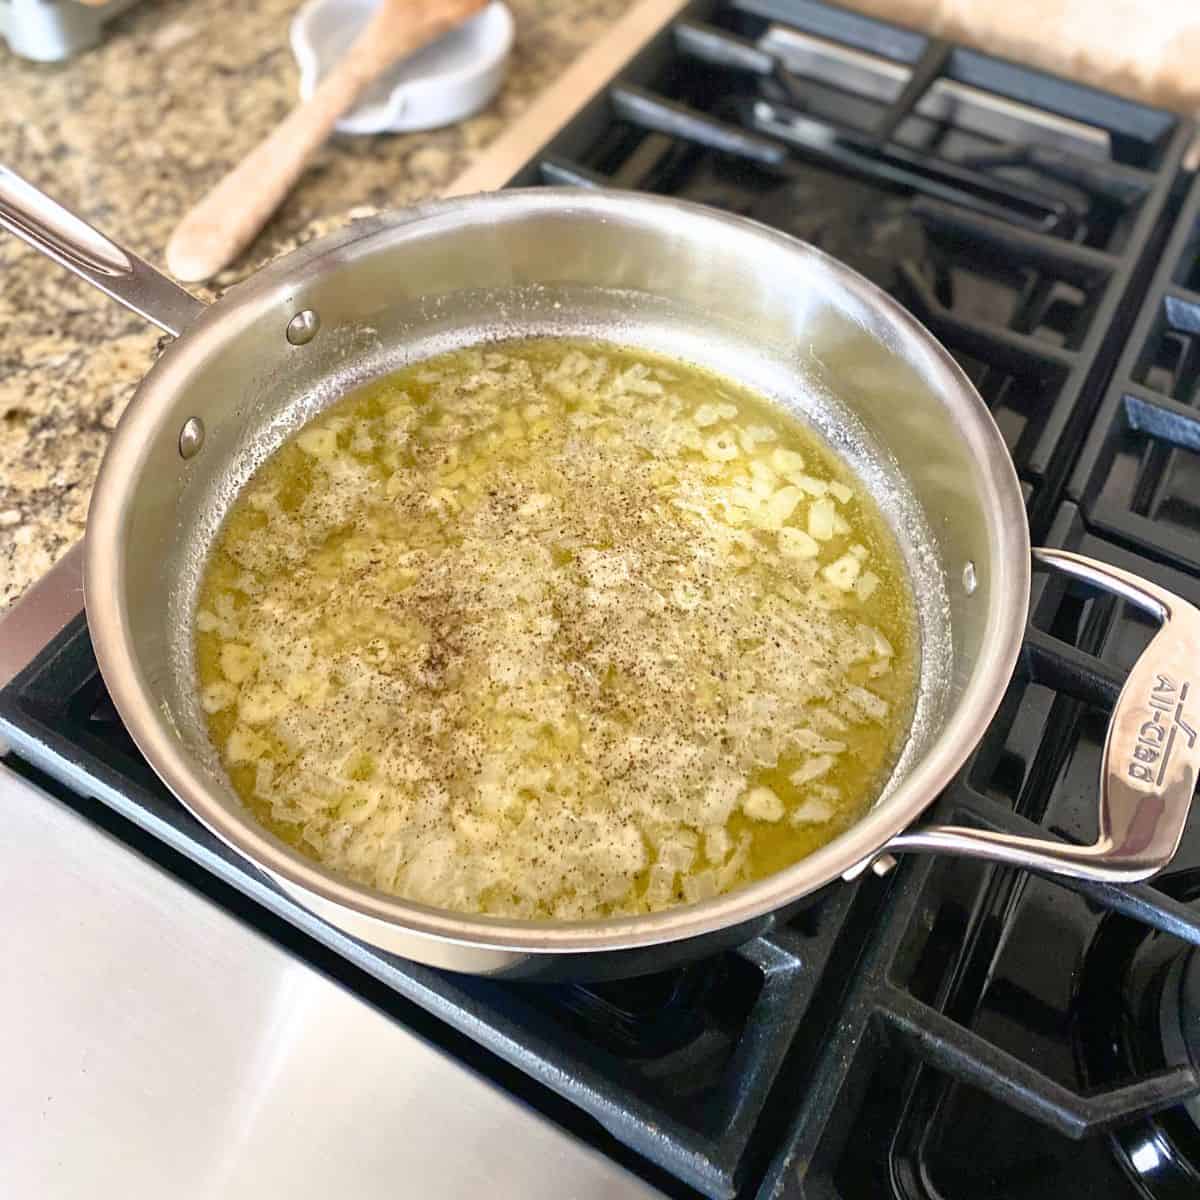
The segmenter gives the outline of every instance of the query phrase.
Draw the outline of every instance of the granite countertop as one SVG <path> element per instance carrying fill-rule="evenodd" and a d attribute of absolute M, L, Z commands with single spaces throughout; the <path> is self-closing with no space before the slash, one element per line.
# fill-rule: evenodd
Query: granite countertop
<path fill-rule="evenodd" d="M 102 45 L 70 62 L 47 67 L 16 58 L 0 43 L 5 115 L 0 127 L 0 159 L 156 266 L 170 232 L 186 209 L 285 115 L 296 97 L 297 73 L 286 39 L 295 0 L 144 0 L 110 26 Z M 0 611 L 12 602 L 82 535 L 92 484 L 110 433 L 154 355 L 159 332 L 12 238 L 0 234 Z M 240 263 L 199 293 L 208 299 L 265 260 L 349 219 L 357 209 L 399 207 L 444 188 L 561 70 L 623 14 L 631 0 L 507 0 L 516 18 L 517 39 L 506 85 L 490 108 L 456 128 L 422 134 L 334 139 Z"/>

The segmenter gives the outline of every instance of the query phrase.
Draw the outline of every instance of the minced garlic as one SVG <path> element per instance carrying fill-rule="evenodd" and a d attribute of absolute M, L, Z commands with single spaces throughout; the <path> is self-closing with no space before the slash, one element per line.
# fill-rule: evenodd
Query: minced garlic
<path fill-rule="evenodd" d="M 573 341 L 512 342 L 443 356 L 371 385 L 319 416 L 258 472 L 231 511 L 208 567 L 196 617 L 197 671 L 212 736 L 237 791 L 265 825 L 318 860 L 363 883 L 416 901 L 469 912 L 558 919 L 642 912 L 717 895 L 802 857 L 853 821 L 878 790 L 907 724 L 912 692 L 912 604 L 900 555 L 871 500 L 820 440 L 797 421 L 724 379 L 643 353 Z"/>

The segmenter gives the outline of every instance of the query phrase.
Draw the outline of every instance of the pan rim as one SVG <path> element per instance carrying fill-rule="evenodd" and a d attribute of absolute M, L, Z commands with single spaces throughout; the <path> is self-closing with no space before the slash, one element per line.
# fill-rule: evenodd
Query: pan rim
<path fill-rule="evenodd" d="M 765 916 L 838 879 L 916 821 L 970 755 L 998 707 L 1019 655 L 1028 613 L 1031 566 L 1028 524 L 1015 470 L 995 421 L 968 379 L 941 344 L 885 292 L 822 251 L 753 221 L 685 201 L 595 189 L 537 188 L 436 201 L 362 221 L 293 251 L 227 292 L 152 367 L 114 435 L 93 492 L 85 543 L 84 580 L 85 607 L 98 663 L 115 705 L 139 750 L 177 799 L 223 842 L 300 895 L 409 934 L 478 949 L 535 955 L 630 950 L 712 934 Z M 957 425 L 980 469 L 993 579 L 982 647 L 956 712 L 949 714 L 921 763 L 878 805 L 843 833 L 798 863 L 742 888 L 696 905 L 680 905 L 654 914 L 579 922 L 527 921 L 469 915 L 413 903 L 344 879 L 288 847 L 247 814 L 233 812 L 213 794 L 160 710 L 142 673 L 125 606 L 123 526 L 140 459 L 154 421 L 153 394 L 187 378 L 193 366 L 232 331 L 283 301 L 299 282 L 320 272 L 331 255 L 354 257 L 428 219 L 453 219 L 467 210 L 485 220 L 570 212 L 598 219 L 641 211 L 658 221 L 715 225 L 729 235 L 769 238 L 782 254 L 807 256 L 833 275 L 851 297 L 885 317 L 900 337 L 918 342 L 930 359 L 940 394 L 955 397 Z"/>

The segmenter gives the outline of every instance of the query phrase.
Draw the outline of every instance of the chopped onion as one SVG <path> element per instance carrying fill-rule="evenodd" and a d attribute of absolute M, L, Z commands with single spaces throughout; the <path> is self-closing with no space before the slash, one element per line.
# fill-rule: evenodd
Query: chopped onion
<path fill-rule="evenodd" d="M 658 862 L 679 872 L 685 872 L 690 869 L 696 857 L 697 840 L 693 834 L 690 841 L 684 840 L 682 834 L 678 838 L 664 842 L 659 848 L 658 855 Z"/>
<path fill-rule="evenodd" d="M 772 451 L 770 458 L 771 466 L 780 474 L 787 475 L 804 471 L 805 459 L 800 453 L 782 447 L 778 447 Z"/>
<path fill-rule="evenodd" d="M 835 511 L 832 500 L 824 499 L 819 499 L 810 503 L 808 511 L 807 528 L 809 535 L 819 541 L 829 541 L 833 536 Z"/>
<path fill-rule="evenodd" d="M 818 498 L 828 495 L 829 488 L 827 483 L 810 475 L 800 473 L 790 475 L 789 479 L 806 493 Z"/>
<path fill-rule="evenodd" d="M 761 498 L 751 490 L 743 487 L 734 486 L 729 488 L 728 497 L 731 504 L 751 512 L 757 511 L 761 506 Z"/>
<path fill-rule="evenodd" d="M 781 554 L 786 557 L 796 559 L 811 559 L 817 557 L 820 549 L 817 541 L 805 531 L 791 527 L 784 527 L 777 532 L 777 545 Z"/>
<path fill-rule="evenodd" d="M 785 810 L 783 802 L 773 790 L 763 785 L 751 789 L 742 800 L 742 808 L 745 814 L 752 819 L 768 822 L 777 822 L 783 817 Z"/>
<path fill-rule="evenodd" d="M 800 502 L 802 495 L 799 489 L 793 486 L 786 486 L 775 492 L 768 501 L 765 507 L 764 516 L 766 526 L 771 529 L 779 529 L 792 514 Z"/>
<path fill-rule="evenodd" d="M 879 578 L 874 572 L 868 571 L 861 574 L 854 584 L 854 591 L 860 602 L 866 603 L 877 589 L 880 582 Z"/>
<path fill-rule="evenodd" d="M 375 384 L 368 404 L 341 406 L 299 433 L 283 474 L 266 471 L 245 496 L 245 534 L 207 586 L 197 618 L 204 704 L 235 787 L 321 861 L 363 883 L 441 907 L 525 919 L 621 916 L 704 900 L 755 877 L 772 838 L 788 845 L 787 827 L 837 820 L 843 800 L 828 780 L 862 748 L 873 761 L 879 737 L 855 726 L 888 712 L 887 702 L 858 684 L 891 670 L 892 648 L 857 606 L 880 582 L 865 566 L 891 561 L 864 533 L 849 485 L 818 477 L 831 469 L 825 453 L 723 393 L 629 358 L 568 350 L 551 358 L 491 348 L 459 352 L 455 367 L 417 384 L 421 400 Z M 443 748 L 467 772 L 450 783 Z M 803 849 L 822 839 L 804 830 L 791 841 Z"/>
<path fill-rule="evenodd" d="M 236 764 L 253 762 L 263 757 L 269 750 L 269 744 L 266 739 L 247 727 L 238 725 L 231 731 L 225 745 L 226 756 L 231 763 Z"/>
<path fill-rule="evenodd" d="M 723 826 L 715 826 L 705 830 L 704 839 L 705 857 L 713 864 L 719 866 L 724 862 L 730 851 L 732 843 L 729 833 Z"/>
<path fill-rule="evenodd" d="M 733 434 L 727 431 L 711 435 L 703 444 L 703 455 L 711 461 L 724 462 L 730 461 L 738 456 L 739 452 L 738 446 Z"/>
<path fill-rule="evenodd" d="M 229 642 L 222 647 L 220 653 L 220 663 L 222 672 L 226 678 L 235 683 L 244 682 L 254 674 L 258 667 L 259 657 L 258 652 L 250 646 L 235 642 Z"/>
<path fill-rule="evenodd" d="M 257 488 L 247 495 L 247 502 L 250 506 L 258 511 L 278 511 L 278 503 L 276 490 Z"/>
<path fill-rule="evenodd" d="M 755 477 L 750 482 L 750 489 L 756 497 L 764 501 L 770 499 L 776 491 L 776 483 L 772 480 L 761 477 Z"/>
<path fill-rule="evenodd" d="M 331 458 L 337 452 L 337 437 L 336 432 L 329 428 L 312 428 L 301 433 L 297 439 L 297 444 L 306 454 L 319 459 Z"/>
<path fill-rule="evenodd" d="M 848 703 L 867 717 L 877 722 L 885 719 L 889 711 L 890 706 L 885 700 L 864 688 L 852 685 L 846 688 L 844 693 L 845 699 Z"/>
<path fill-rule="evenodd" d="M 718 888 L 715 870 L 708 869 L 682 878 L 682 887 L 685 899 L 690 903 L 697 903 L 711 898 L 717 894 Z"/>
<path fill-rule="evenodd" d="M 289 699 L 285 692 L 271 684 L 262 683 L 244 690 L 238 702 L 238 711 L 239 719 L 251 725 L 260 725 L 281 715 L 288 708 Z"/>
<path fill-rule="evenodd" d="M 673 896 L 676 872 L 666 865 L 659 863 L 655 863 L 650 867 L 649 876 L 645 897 L 648 904 L 654 907 L 659 907 L 670 901 Z"/>
<path fill-rule="evenodd" d="M 831 734 L 846 732 L 849 728 L 847 722 L 841 717 L 827 708 L 817 707 L 809 710 L 807 714 L 808 720 L 820 731 Z"/>
<path fill-rule="evenodd" d="M 753 453 L 759 444 L 772 442 L 776 440 L 777 436 L 774 430 L 767 426 L 751 425 L 742 429 L 739 435 L 747 453 Z"/>
<path fill-rule="evenodd" d="M 853 587 L 861 569 L 860 560 L 851 553 L 847 553 L 823 568 L 821 573 L 826 580 L 835 587 L 842 591 L 850 591 Z"/>
<path fill-rule="evenodd" d="M 835 765 L 836 758 L 831 754 L 821 754 L 812 756 L 800 767 L 789 776 L 790 782 L 798 787 L 821 778 Z"/>
<path fill-rule="evenodd" d="M 236 626 L 230 620 L 221 618 L 209 611 L 200 608 L 195 616 L 196 628 L 201 632 L 216 632 L 226 637 L 236 636 Z"/>
<path fill-rule="evenodd" d="M 237 688 L 227 681 L 215 681 L 202 689 L 200 693 L 201 705 L 207 713 L 212 714 L 227 708 L 237 697 Z"/>
<path fill-rule="evenodd" d="M 732 856 L 718 872 L 717 878 L 719 890 L 724 891 L 731 887 L 741 876 L 752 845 L 752 836 L 748 833 L 744 833 L 739 836 L 737 846 Z"/>
<path fill-rule="evenodd" d="M 797 749 L 812 753 L 839 754 L 846 750 L 846 743 L 824 737 L 810 729 L 801 728 L 794 731 L 790 740 Z"/>
<path fill-rule="evenodd" d="M 807 799 L 791 810 L 789 817 L 789 823 L 793 825 L 826 823 L 835 815 L 834 807 L 829 801 L 813 797 Z"/>

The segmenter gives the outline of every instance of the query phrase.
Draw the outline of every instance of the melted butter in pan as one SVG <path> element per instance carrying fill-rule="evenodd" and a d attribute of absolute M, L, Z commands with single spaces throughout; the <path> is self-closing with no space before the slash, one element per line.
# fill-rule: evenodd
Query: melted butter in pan
<path fill-rule="evenodd" d="M 212 739 L 238 793 L 262 823 L 300 850 L 355 880 L 414 901 L 474 913 L 569 919 L 650 911 L 719 894 L 799 860 L 860 817 L 884 784 L 912 718 L 916 640 L 910 584 L 894 539 L 873 501 L 820 438 L 793 417 L 720 377 L 639 351 L 558 339 L 503 343 L 432 359 L 357 391 L 308 425 L 259 470 L 229 514 L 207 568 L 196 618 L 196 663 Z"/>

